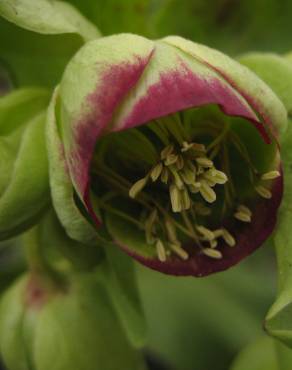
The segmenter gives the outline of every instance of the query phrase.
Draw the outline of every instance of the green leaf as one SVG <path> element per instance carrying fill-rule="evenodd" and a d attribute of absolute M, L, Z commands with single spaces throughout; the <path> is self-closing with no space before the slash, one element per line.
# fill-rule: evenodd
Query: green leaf
<path fill-rule="evenodd" d="M 255 341 L 250 344 L 242 350 L 236 358 L 230 370 L 279 370 L 276 352 L 275 351 L 274 341 L 268 337 L 264 336 L 259 338 Z"/>
<path fill-rule="evenodd" d="M 144 314 L 142 308 L 136 283 L 136 277 L 133 260 L 114 245 L 108 244 L 104 246 L 107 258 L 107 262 L 105 268 L 105 283 L 108 288 L 109 294 L 111 298 L 122 325 L 128 336 L 132 344 L 136 347 L 140 347 L 145 344 L 146 330 L 146 324 Z"/>
<path fill-rule="evenodd" d="M 58 97 L 58 87 L 53 96 L 48 110 L 47 123 L 47 143 L 49 162 L 50 181 L 53 204 L 60 221 L 70 238 L 85 243 L 91 243 L 96 241 L 97 235 L 94 226 L 91 225 L 83 215 L 76 204 L 74 197 L 74 190 L 67 166 L 63 145 L 59 135 L 57 123 L 56 109 L 56 105 Z"/>
<path fill-rule="evenodd" d="M 2 0 L 0 4 L 0 15 L 9 21 L 22 28 L 35 32 L 43 34 L 54 34 L 73 33 L 82 37 L 85 42 L 100 36 L 99 32 L 93 24 L 92 24 L 78 12 L 78 10 L 68 3 L 60 1 L 38 0 Z"/>
<path fill-rule="evenodd" d="M 85 41 L 99 37 L 100 32 L 73 7 L 69 4 L 57 1 L 37 0 L 7 1 L 1 1 L 0 8 L 0 13 L 4 18 L 0 18 L 0 59 L 10 72 L 16 85 L 43 85 L 52 87 L 58 83 L 67 63 L 74 54 L 82 45 Z"/>
<path fill-rule="evenodd" d="M 36 219 L 46 206 L 49 200 L 49 189 L 47 155 L 45 145 L 45 115 L 44 110 L 48 103 L 50 94 L 48 90 L 37 88 L 24 89 L 16 90 L 0 98 L 0 150 L 1 154 L 0 161 L 1 178 L 0 185 L 0 239 L 8 238 L 22 231 L 33 224 Z"/>
<path fill-rule="evenodd" d="M 34 350 L 35 367 L 39 370 L 62 370 L 66 369 L 83 370 L 115 370 L 119 369 L 132 370 L 144 370 L 143 361 L 140 354 L 131 348 L 118 321 L 112 306 L 105 287 L 90 274 L 75 275 L 69 289 L 65 293 L 61 294 L 46 305 L 40 314 L 35 333 Z"/>
<path fill-rule="evenodd" d="M 49 186 L 47 156 L 45 144 L 44 126 L 45 124 L 45 113 L 42 113 L 31 120 L 27 125 L 23 133 L 18 151 L 13 166 L 12 172 L 7 186 L 0 199 L 0 239 L 8 238 L 24 230 L 32 225 L 43 211 L 48 204 L 49 200 Z"/>
<path fill-rule="evenodd" d="M 0 136 L 7 136 L 22 125 L 26 124 L 28 120 L 40 111 L 46 107 L 49 101 L 50 97 L 50 91 L 46 89 L 30 87 L 31 88 L 24 88 L 12 91 L 11 93 L 0 98 Z"/>

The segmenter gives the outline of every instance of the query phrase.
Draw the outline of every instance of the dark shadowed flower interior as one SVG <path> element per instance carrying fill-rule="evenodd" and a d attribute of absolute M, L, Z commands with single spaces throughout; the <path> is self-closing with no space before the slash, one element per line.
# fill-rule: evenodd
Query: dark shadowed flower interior
<path fill-rule="evenodd" d="M 254 221 L 255 211 L 259 203 L 273 201 L 273 182 L 280 177 L 278 151 L 275 140 L 268 144 L 264 141 L 257 129 L 248 121 L 242 118 L 226 116 L 217 106 L 213 105 L 184 111 L 152 121 L 144 125 L 116 133 L 105 134 L 98 142 L 92 164 L 92 190 L 101 215 L 114 239 L 123 246 L 133 249 L 134 253 L 167 265 L 169 261 L 178 260 L 187 262 L 197 256 L 209 264 L 213 261 L 224 260 L 229 248 L 234 250 L 235 255 L 238 242 L 238 234 L 242 234 Z"/>

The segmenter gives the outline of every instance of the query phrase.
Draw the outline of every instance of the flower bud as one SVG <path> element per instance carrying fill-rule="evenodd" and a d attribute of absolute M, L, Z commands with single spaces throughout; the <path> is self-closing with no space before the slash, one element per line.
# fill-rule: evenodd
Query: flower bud
<path fill-rule="evenodd" d="M 57 183 L 56 178 L 67 178 L 62 184 L 73 197 L 60 199 L 57 186 L 51 185 L 55 208 L 63 224 L 73 234 L 63 210 L 70 207 L 75 213 L 79 224 L 84 224 L 84 214 L 94 222 L 98 233 L 104 226 L 118 246 L 146 266 L 168 274 L 202 276 L 225 269 L 236 263 L 263 244 L 274 228 L 282 193 L 282 182 L 278 136 L 285 129 L 287 118 L 284 106 L 267 85 L 246 68 L 219 52 L 179 37 L 168 37 L 156 42 L 134 35 L 120 34 L 89 42 L 72 59 L 52 100 L 48 124 L 48 137 L 50 158 L 57 145 L 62 153 L 62 166 L 50 159 L 52 183 Z M 202 225 L 211 235 L 214 230 L 226 230 L 225 237 L 221 234 L 211 239 L 197 230 Z M 177 236 L 178 244 L 169 239 L 169 221 Z M 157 217 L 150 230 L 147 221 L 152 213 L 157 211 Z M 251 213 L 248 217 L 237 208 L 241 205 L 249 209 Z M 272 172 L 281 174 L 272 179 L 263 175 Z M 201 213 L 200 203 L 211 211 Z"/>
<path fill-rule="evenodd" d="M 1 303 L 1 311 L 0 334 L 1 342 L 0 347 L 3 360 L 9 370 L 27 369 L 44 370 L 65 370 L 69 369 L 84 370 L 114 370 L 119 369 L 140 370 L 145 369 L 140 355 L 130 347 L 117 318 L 106 290 L 100 281 L 92 274 L 71 276 L 70 280 L 56 286 L 42 277 L 38 276 L 26 275 L 6 292 Z"/>
<path fill-rule="evenodd" d="M 45 109 L 49 99 L 49 91 L 37 88 L 24 88 L 12 92 L 0 98 L 0 169 L 1 173 L 0 184 L 0 239 L 9 238 L 21 232 L 32 225 L 43 211 L 48 203 L 49 197 L 48 169 L 44 127 L 45 125 Z"/>

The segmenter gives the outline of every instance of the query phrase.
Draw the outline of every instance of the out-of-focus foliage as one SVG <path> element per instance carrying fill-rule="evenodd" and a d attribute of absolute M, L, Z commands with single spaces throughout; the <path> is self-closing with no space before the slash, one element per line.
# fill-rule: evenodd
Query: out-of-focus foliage
<path fill-rule="evenodd" d="M 263 333 L 261 323 L 267 309 L 273 300 L 275 292 L 274 269 L 268 245 L 266 250 L 261 250 L 242 264 L 225 272 L 204 279 L 180 278 L 170 277 L 139 267 L 138 272 L 139 282 L 149 330 L 149 345 L 152 350 L 167 360 L 177 370 L 201 370 L 206 369 L 227 370 L 236 353 L 245 346 Z"/>
<path fill-rule="evenodd" d="M 94 1 L 90 0 L 68 0 L 73 4 L 77 6 L 91 21 L 97 24 L 102 31 L 106 35 L 118 32 L 128 32 L 139 33 L 148 37 L 157 38 L 172 34 L 177 34 L 195 41 L 204 43 L 230 53 L 235 54 L 254 49 L 259 51 L 270 50 L 282 52 L 291 48 L 291 38 L 292 26 L 291 22 L 292 2 L 288 0 L 220 0 L 209 1 L 203 0 L 125 0 L 121 1 L 111 0 Z"/>

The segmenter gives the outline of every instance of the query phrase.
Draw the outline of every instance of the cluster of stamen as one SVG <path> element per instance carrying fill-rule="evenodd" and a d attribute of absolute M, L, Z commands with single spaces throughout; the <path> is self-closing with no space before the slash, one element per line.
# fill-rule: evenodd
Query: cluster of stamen
<path fill-rule="evenodd" d="M 190 143 L 183 141 L 180 147 L 170 144 L 164 147 L 160 154 L 160 159 L 145 176 L 132 185 L 129 191 L 130 198 L 136 198 L 148 184 L 159 182 L 168 187 L 170 204 L 172 212 L 181 214 L 188 231 L 188 235 L 192 238 L 203 254 L 211 258 L 218 259 L 223 258 L 220 250 L 216 249 L 220 239 L 228 246 L 233 248 L 237 243 L 232 234 L 225 228 L 220 228 L 213 230 L 197 223 L 197 216 L 207 216 L 211 215 L 211 210 L 207 205 L 216 201 L 215 186 L 227 184 L 228 178 L 226 174 L 216 168 L 213 161 L 208 157 L 205 145 L 197 143 Z M 185 261 L 189 258 L 188 252 L 183 247 L 177 236 L 178 223 L 163 214 L 163 223 L 159 214 L 161 209 L 154 207 L 145 221 L 145 230 L 146 240 L 149 245 L 155 245 L 159 260 L 164 262 L 172 252 Z M 278 171 L 270 171 L 261 176 L 255 189 L 260 196 L 269 199 L 272 195 L 269 189 L 264 186 L 262 182 L 273 180 L 280 175 Z M 248 223 L 252 221 L 252 211 L 245 205 L 239 204 L 234 213 L 234 217 L 241 222 Z M 194 201 L 192 194 L 197 194 L 201 195 L 201 201 Z"/>
<path fill-rule="evenodd" d="M 212 142 L 206 146 L 200 143 L 187 141 L 179 131 L 179 126 L 168 126 L 164 127 L 166 138 L 164 147 L 158 152 L 156 162 L 142 178 L 132 184 L 125 178 L 112 171 L 107 167 L 100 165 L 98 173 L 115 189 L 110 197 L 105 196 L 99 205 L 106 210 L 126 218 L 134 223 L 144 230 L 147 244 L 155 248 L 157 257 L 161 262 L 165 262 L 170 255 L 174 254 L 183 260 L 187 260 L 192 253 L 191 244 L 206 256 L 215 259 L 220 259 L 224 256 L 218 248 L 223 244 L 229 247 L 236 247 L 236 238 L 224 227 L 220 227 L 227 212 L 232 214 L 236 220 L 245 223 L 250 223 L 253 217 L 252 212 L 245 204 L 236 203 L 236 190 L 232 180 L 226 146 L 220 144 L 228 138 L 229 142 L 234 145 L 249 168 L 251 184 L 258 195 L 269 200 L 272 196 L 269 182 L 280 176 L 279 171 L 273 170 L 260 175 L 254 166 L 245 147 L 235 133 L 229 133 L 225 130 L 218 134 Z M 142 208 L 140 219 L 134 219 L 109 205 L 108 200 L 119 193 L 128 195 L 138 203 Z M 222 216 L 215 216 L 215 221 L 210 222 L 213 212 L 212 204 L 216 202 L 218 196 L 217 189 L 221 186 L 225 187 L 220 197 L 222 212 Z M 211 224 L 217 225 L 214 230 L 205 226 Z M 215 167 L 220 164 L 221 170 Z M 181 125 L 180 130 L 184 130 Z"/>
<path fill-rule="evenodd" d="M 169 187 L 169 192 L 172 209 L 173 212 L 179 212 L 190 209 L 192 204 L 190 194 L 194 194 L 199 193 L 207 203 L 212 203 L 216 201 L 216 194 L 213 188 L 218 184 L 225 184 L 228 180 L 225 173 L 216 169 L 212 160 L 206 156 L 206 149 L 203 144 L 183 142 L 181 148 L 177 150 L 172 143 L 165 147 L 160 154 L 160 160 L 149 172 L 145 177 L 137 181 L 131 188 L 129 193 L 130 197 L 135 198 L 143 189 L 149 181 L 155 182 L 159 181 Z"/>

